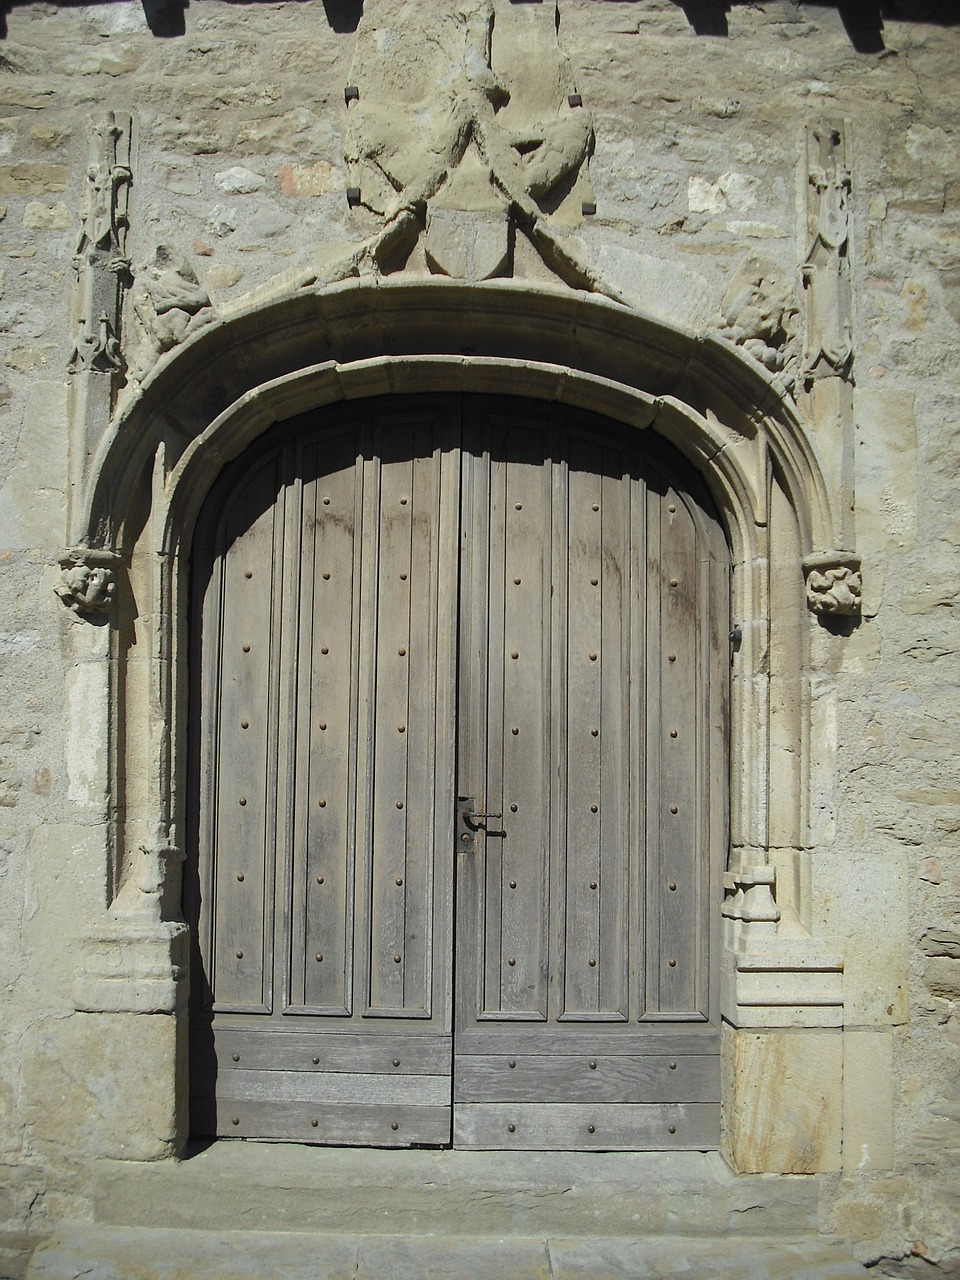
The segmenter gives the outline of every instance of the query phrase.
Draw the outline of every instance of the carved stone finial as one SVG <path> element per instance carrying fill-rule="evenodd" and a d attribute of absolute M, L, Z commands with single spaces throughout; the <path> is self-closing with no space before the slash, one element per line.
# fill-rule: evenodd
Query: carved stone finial
<path fill-rule="evenodd" d="M 806 585 L 807 604 L 810 610 L 820 617 L 859 616 L 861 605 L 862 581 L 861 561 L 859 556 L 848 552 L 831 551 L 807 556 L 803 562 Z"/>
<path fill-rule="evenodd" d="M 804 379 L 807 384 L 829 376 L 848 377 L 852 360 L 850 264 L 848 254 L 849 220 L 848 207 L 851 185 L 844 125 L 838 121 L 819 125 L 810 130 L 808 137 L 808 175 L 807 198 L 810 246 L 802 271 L 806 304 L 804 358 Z"/>
<path fill-rule="evenodd" d="M 118 339 L 114 334 L 108 314 L 104 310 L 99 317 L 98 331 L 94 334 L 88 332 L 86 319 L 82 317 L 78 320 L 77 331 L 73 353 L 68 367 L 71 372 L 91 369 L 100 372 L 122 372 L 125 366 Z"/>
<path fill-rule="evenodd" d="M 76 547 L 65 550 L 59 558 L 62 574 L 54 589 L 66 606 L 80 617 L 106 613 L 113 606 L 116 590 L 115 568 L 121 558 L 115 553 L 107 550 Z"/>
<path fill-rule="evenodd" d="M 90 135 L 90 155 L 81 193 L 80 218 L 74 260 L 77 296 L 77 322 L 69 369 L 71 373 L 123 373 L 124 366 L 119 343 L 124 294 L 130 277 L 126 243 L 129 224 L 128 203 L 133 174 L 130 166 L 132 119 L 129 114 L 110 112 L 92 127 Z"/>

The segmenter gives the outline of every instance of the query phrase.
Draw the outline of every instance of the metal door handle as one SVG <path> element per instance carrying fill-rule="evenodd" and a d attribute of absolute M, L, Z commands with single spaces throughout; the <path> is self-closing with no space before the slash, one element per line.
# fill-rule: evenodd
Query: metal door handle
<path fill-rule="evenodd" d="M 502 818 L 502 812 L 484 812 L 476 811 L 472 808 L 473 802 L 472 797 L 461 797 L 458 801 L 457 810 L 458 824 L 461 828 L 460 837 L 461 842 L 468 845 L 474 842 L 475 834 L 484 828 L 477 825 L 480 820 L 491 818 Z"/>

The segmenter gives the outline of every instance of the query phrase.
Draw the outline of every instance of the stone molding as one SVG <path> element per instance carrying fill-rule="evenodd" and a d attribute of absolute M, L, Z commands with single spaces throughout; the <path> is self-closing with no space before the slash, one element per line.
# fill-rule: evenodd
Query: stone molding
<path fill-rule="evenodd" d="M 783 473 L 797 510 L 805 548 L 835 545 L 839 518 L 818 452 L 779 379 L 720 336 L 684 331 L 594 295 L 576 294 L 562 287 L 498 280 L 473 286 L 436 276 L 428 279 L 352 280 L 320 290 L 302 289 L 192 330 L 178 347 L 160 358 L 136 394 L 130 394 L 98 448 L 75 528 L 76 542 L 114 545 L 122 519 L 115 502 L 163 441 L 169 470 L 195 439 L 209 440 L 230 407 L 286 379 L 324 368 L 335 386 L 316 402 L 403 390 L 456 389 L 457 368 L 488 364 L 536 365 L 552 371 L 552 386 L 535 394 L 578 404 L 584 378 L 615 392 L 589 405 L 616 418 L 632 402 L 657 400 L 662 410 L 655 428 L 667 434 L 708 478 L 719 468 L 732 492 L 714 494 L 728 515 L 747 507 L 750 521 L 765 522 L 766 479 L 755 445 L 758 431 Z M 451 362 L 442 388 L 436 374 L 419 389 L 406 374 L 425 360 Z M 231 442 L 217 442 L 223 462 L 233 455 Z M 377 377 L 370 362 L 379 361 L 386 372 Z"/>
<path fill-rule="evenodd" d="M 738 1028 L 831 1027 L 843 1025 L 843 956 L 808 935 L 782 937 L 778 931 L 781 913 L 776 901 L 776 868 L 769 864 L 745 866 L 724 876 L 725 897 L 722 912 L 729 963 L 723 966 L 721 1006 L 725 1021 Z"/>
<path fill-rule="evenodd" d="M 142 1014 L 173 1013 L 185 1005 L 188 967 L 189 928 L 180 921 L 151 921 L 136 913 L 127 916 L 117 913 L 99 925 L 81 934 L 78 939 L 79 959 L 74 979 L 73 1004 L 77 1012 L 131 1013 Z"/>

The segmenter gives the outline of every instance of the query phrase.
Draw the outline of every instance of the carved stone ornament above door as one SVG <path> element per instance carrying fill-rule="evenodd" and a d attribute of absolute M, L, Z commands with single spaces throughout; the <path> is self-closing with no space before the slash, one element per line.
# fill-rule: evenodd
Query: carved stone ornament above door
<path fill-rule="evenodd" d="M 385 0 L 359 23 L 347 100 L 348 122 L 344 153 L 356 202 L 384 221 L 366 245 L 366 253 L 381 270 L 402 266 L 423 235 L 426 262 L 432 272 L 470 281 L 513 275 L 513 239 L 519 231 L 556 275 L 574 286 L 603 290 L 564 234 L 594 202 L 586 166 L 593 147 L 593 126 L 562 51 L 553 8 L 546 6 L 494 12 L 493 0 L 471 0 L 449 7 Z"/>

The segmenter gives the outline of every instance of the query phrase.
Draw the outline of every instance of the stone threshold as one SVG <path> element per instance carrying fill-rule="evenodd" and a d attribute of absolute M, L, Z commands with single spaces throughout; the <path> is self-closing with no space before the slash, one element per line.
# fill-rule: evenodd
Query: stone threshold
<path fill-rule="evenodd" d="M 241 1232 L 223 1233 L 68 1224 L 37 1249 L 22 1275 L 28 1280 L 164 1280 L 364 1280 L 618 1280 L 856 1280 L 870 1275 L 834 1241 L 734 1237 L 710 1239 L 688 1237 L 505 1239 L 488 1236 L 405 1236 Z"/>
<path fill-rule="evenodd" d="M 618 1153 L 349 1149 L 227 1140 L 189 1151 L 184 1159 L 150 1163 L 114 1160 L 98 1161 L 93 1176 L 94 1219 L 103 1225 L 190 1230 L 424 1235 L 439 1234 L 543 1238 L 675 1236 L 817 1238 L 819 1179 L 810 1176 L 735 1175 L 716 1152 Z"/>

